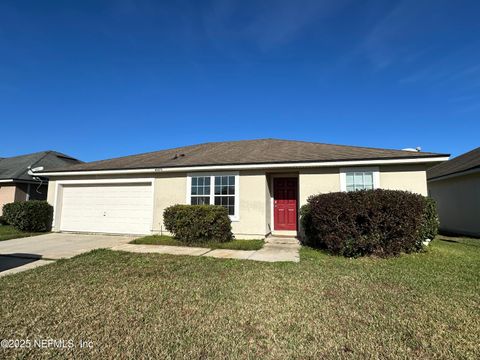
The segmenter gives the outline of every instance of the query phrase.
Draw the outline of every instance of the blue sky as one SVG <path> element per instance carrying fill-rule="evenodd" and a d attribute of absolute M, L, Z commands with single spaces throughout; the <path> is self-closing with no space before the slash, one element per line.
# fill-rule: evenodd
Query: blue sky
<path fill-rule="evenodd" d="M 0 117 L 2 133 L 0 157 L 50 149 L 60 151 L 87 161 L 126 155 L 203 142 L 270 137 L 387 148 L 422 147 L 424 151 L 445 152 L 457 155 L 480 145 L 480 1 L 362 1 L 358 0 L 266 1 L 165 1 L 133 0 L 111 1 L 50 1 L 2 0 L 0 4 Z"/>

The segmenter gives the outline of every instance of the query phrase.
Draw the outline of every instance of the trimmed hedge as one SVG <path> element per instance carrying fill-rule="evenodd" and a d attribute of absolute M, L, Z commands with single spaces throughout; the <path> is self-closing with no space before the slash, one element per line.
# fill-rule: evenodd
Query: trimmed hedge
<path fill-rule="evenodd" d="M 177 239 L 186 243 L 201 243 L 209 241 L 224 242 L 232 240 L 233 236 L 231 228 L 231 221 L 228 215 L 228 211 L 224 207 L 211 205 L 174 205 L 165 209 L 163 215 L 165 228 Z"/>
<path fill-rule="evenodd" d="M 374 255 L 383 257 L 418 251 L 423 247 L 423 242 L 426 238 L 433 239 L 438 230 L 438 221 L 435 202 L 421 195 L 403 191 L 377 189 L 364 191 L 330 193 L 311 196 L 301 210 L 301 221 L 305 235 L 303 242 L 307 245 L 318 248 L 324 249 L 333 254 L 354 257 L 368 255 Z"/>
<path fill-rule="evenodd" d="M 21 231 L 36 232 L 46 232 L 51 230 L 53 215 L 53 207 L 45 201 L 39 201 L 33 200 L 31 201 L 23 201 L 6 204 L 3 207 L 3 216 L 5 221 L 16 229 Z"/>

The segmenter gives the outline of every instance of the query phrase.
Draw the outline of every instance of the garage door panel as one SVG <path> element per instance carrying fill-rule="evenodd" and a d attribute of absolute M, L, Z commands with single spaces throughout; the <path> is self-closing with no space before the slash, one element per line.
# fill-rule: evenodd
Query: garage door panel
<path fill-rule="evenodd" d="M 67 231 L 103 232 L 118 233 L 146 234 L 150 232 L 153 212 L 153 204 L 151 184 L 129 184 L 81 185 L 74 185 L 64 186 L 63 191 L 60 230 Z"/>

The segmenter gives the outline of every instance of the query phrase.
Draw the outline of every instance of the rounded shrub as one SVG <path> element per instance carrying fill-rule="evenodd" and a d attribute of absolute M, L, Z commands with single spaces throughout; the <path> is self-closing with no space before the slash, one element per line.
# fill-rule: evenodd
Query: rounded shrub
<path fill-rule="evenodd" d="M 303 241 L 306 245 L 327 250 L 329 253 L 351 257 L 374 255 L 383 257 L 418 251 L 423 247 L 422 243 L 427 237 L 431 239 L 435 236 L 438 229 L 435 202 L 421 195 L 403 191 L 377 189 L 363 191 L 330 193 L 311 196 L 301 210 L 301 221 L 303 229 L 305 235 Z"/>
<path fill-rule="evenodd" d="M 45 201 L 31 200 L 33 201 L 23 201 L 6 204 L 3 207 L 3 217 L 5 221 L 16 229 L 21 231 L 38 232 L 46 232 L 51 230 L 53 215 L 53 207 Z"/>
<path fill-rule="evenodd" d="M 165 228 L 178 240 L 188 243 L 203 243 L 208 241 L 225 242 L 232 240 L 233 236 L 231 226 L 231 221 L 228 215 L 228 211 L 224 207 L 211 205 L 174 205 L 165 209 L 163 216 Z"/>

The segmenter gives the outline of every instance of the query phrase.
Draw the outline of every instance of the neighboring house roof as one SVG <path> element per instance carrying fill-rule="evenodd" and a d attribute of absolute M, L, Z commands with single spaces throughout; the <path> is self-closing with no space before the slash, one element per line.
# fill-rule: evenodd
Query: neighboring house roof
<path fill-rule="evenodd" d="M 165 168 L 223 165 L 293 163 L 321 161 L 362 160 L 427 158 L 449 155 L 424 152 L 417 152 L 360 147 L 274 139 L 253 140 L 206 143 L 117 158 L 81 164 L 52 170 L 53 171 L 79 171 Z"/>
<path fill-rule="evenodd" d="M 428 180 L 432 180 L 438 178 L 451 175 L 458 174 L 476 169 L 480 169 L 480 147 L 477 148 L 443 163 L 442 163 L 431 168 L 427 171 L 427 176 Z"/>
<path fill-rule="evenodd" d="M 53 151 L 43 151 L 35 153 L 12 157 L 6 158 L 0 158 L 0 180 L 29 181 L 33 180 L 32 176 L 28 175 L 29 167 L 33 168 L 38 167 L 44 167 L 44 170 L 72 165 L 82 163 L 81 161 L 61 153 Z"/>

